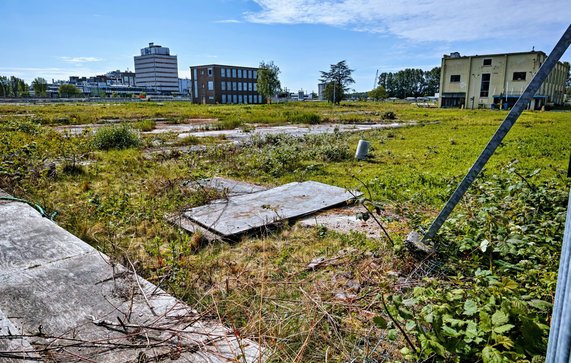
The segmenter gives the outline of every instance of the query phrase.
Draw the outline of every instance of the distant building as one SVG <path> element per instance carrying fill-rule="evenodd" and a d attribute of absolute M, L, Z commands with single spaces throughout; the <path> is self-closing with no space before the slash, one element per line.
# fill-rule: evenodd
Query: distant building
<path fill-rule="evenodd" d="M 191 88 L 192 103 L 213 104 L 256 104 L 263 103 L 263 98 L 257 91 L 257 74 L 258 68 L 212 64 L 208 65 L 190 66 L 192 90 Z"/>
<path fill-rule="evenodd" d="M 321 101 L 325 100 L 325 89 L 327 85 L 327 83 L 319 83 L 318 86 L 318 100 Z"/>
<path fill-rule="evenodd" d="M 190 95 L 191 83 L 190 79 L 186 78 L 180 78 L 178 79 L 179 85 L 179 93 L 182 95 L 186 96 Z"/>
<path fill-rule="evenodd" d="M 545 53 L 538 51 L 527 52 L 468 56 L 462 56 L 456 52 L 442 58 L 439 105 L 441 107 L 494 108 L 503 108 L 512 107 L 525 89 L 547 57 Z M 569 66 L 559 61 L 528 106 L 532 109 L 538 109 L 547 104 L 563 104 L 564 98 L 565 82 L 568 76 Z"/>
<path fill-rule="evenodd" d="M 150 42 L 148 47 L 141 49 L 141 55 L 134 57 L 136 87 L 145 87 L 163 93 L 176 93 L 179 91 L 178 70 L 177 55 L 170 55 L 170 49 Z"/>

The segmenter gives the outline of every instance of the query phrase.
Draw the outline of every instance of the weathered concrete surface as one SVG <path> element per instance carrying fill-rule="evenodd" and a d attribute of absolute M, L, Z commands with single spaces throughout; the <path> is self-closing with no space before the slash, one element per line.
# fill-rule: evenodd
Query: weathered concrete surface
<path fill-rule="evenodd" d="M 286 134 L 294 136 L 314 135 L 337 132 L 352 132 L 367 131 L 381 129 L 391 129 L 417 125 L 417 122 L 409 122 L 405 123 L 398 123 L 384 124 L 374 123 L 352 124 L 324 124 L 305 126 L 287 125 L 289 126 L 264 126 L 256 127 L 252 130 L 245 131 L 241 129 L 225 130 L 201 131 L 182 133 L 178 135 L 179 139 L 189 136 L 204 137 L 208 136 L 213 137 L 218 137 L 223 136 L 227 139 L 236 143 L 241 143 L 249 139 L 254 135 L 258 135 L 263 136 L 271 134 Z"/>
<path fill-rule="evenodd" d="M 226 196 L 235 196 L 254 193 L 267 190 L 265 187 L 250 183 L 219 177 L 212 177 L 214 178 L 202 179 L 187 183 L 186 186 L 193 189 L 212 189 L 217 191 L 217 192 Z"/>
<path fill-rule="evenodd" d="M 356 197 L 344 189 L 312 181 L 300 183 L 296 182 L 287 184 L 271 189 L 249 194 L 240 195 L 223 200 L 219 200 L 206 205 L 190 209 L 182 215 L 187 218 L 225 237 L 229 237 L 273 224 L 277 222 L 299 217 L 330 207 L 344 203 Z"/>
<path fill-rule="evenodd" d="M 125 362 L 162 361 L 201 362 L 258 361 L 262 351 L 258 345 L 246 339 L 237 338 L 233 331 L 215 321 L 206 321 L 195 311 L 124 267 L 118 264 L 47 219 L 41 217 L 37 211 L 25 204 L 16 202 L 0 203 L 0 362 L 40 361 L 53 362 Z"/>

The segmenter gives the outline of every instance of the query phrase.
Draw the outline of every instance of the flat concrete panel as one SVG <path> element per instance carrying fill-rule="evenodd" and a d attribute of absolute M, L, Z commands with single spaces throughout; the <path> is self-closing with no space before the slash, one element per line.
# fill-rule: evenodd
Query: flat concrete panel
<path fill-rule="evenodd" d="M 269 225 L 281 221 L 295 218 L 346 202 L 355 197 L 345 189 L 313 181 L 301 183 L 295 182 L 275 188 L 255 193 L 236 196 L 226 200 L 190 209 L 184 213 L 185 217 L 215 232 L 227 237 Z"/>
<path fill-rule="evenodd" d="M 22 268 L 35 266 L 49 260 L 62 259 L 91 251 L 94 249 L 48 219 L 41 216 L 39 212 L 24 203 L 18 202 L 11 202 L 0 205 L 0 275 Z"/>
<path fill-rule="evenodd" d="M 250 340 L 237 338 L 232 331 L 219 322 L 203 320 L 200 314 L 154 285 L 118 264 L 40 215 L 25 203 L 0 203 L 0 361 L 113 362 L 161 361 L 194 362 L 222 362 L 235 361 L 258 362 L 264 350 Z"/>
<path fill-rule="evenodd" d="M 213 177 L 215 178 L 204 179 L 198 180 L 194 182 L 188 183 L 188 186 L 194 189 L 204 188 L 209 189 L 213 189 L 228 196 L 235 196 L 245 194 L 249 194 L 267 190 L 267 188 L 257 185 L 249 183 L 225 178 L 219 177 Z"/>

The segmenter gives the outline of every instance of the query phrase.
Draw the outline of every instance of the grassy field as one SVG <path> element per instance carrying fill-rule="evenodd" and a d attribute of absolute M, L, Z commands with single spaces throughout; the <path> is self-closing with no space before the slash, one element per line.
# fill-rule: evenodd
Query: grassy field
<path fill-rule="evenodd" d="M 439 239 L 457 247 L 445 256 L 470 270 L 449 267 L 449 276 L 427 282 L 413 273 L 418 263 L 402 246 L 408 231 L 429 224 L 507 114 L 503 111 L 426 109 L 407 104 L 379 103 L 346 103 L 336 108 L 320 102 L 265 105 L 206 106 L 183 103 L 0 105 L 0 188 L 59 213 L 56 220 L 61 226 L 120 261 L 133 260 L 142 274 L 208 315 L 234 327 L 239 333 L 272 347 L 271 361 L 374 361 L 445 357 L 452 361 L 474 354 L 485 362 L 496 350 L 502 359 L 528 360 L 541 354 L 541 348 L 526 352 L 517 341 L 507 342 L 508 334 L 482 335 L 485 344 L 474 338 L 454 347 L 424 337 L 414 326 L 436 332 L 436 324 L 425 321 L 414 325 L 403 311 L 397 296 L 412 299 L 413 287 L 447 292 L 465 288 L 463 300 L 470 299 L 468 284 L 475 282 L 471 274 L 484 269 L 500 279 L 508 278 L 523 286 L 530 278 L 517 269 L 495 268 L 492 259 L 516 265 L 518 260 L 503 250 L 500 242 L 515 237 L 504 230 L 537 223 L 528 215 L 559 221 L 569 183 L 565 177 L 570 153 L 571 114 L 566 112 L 525 112 L 490 161 L 477 185 L 472 188 Z M 290 181 L 314 180 L 361 191 L 381 207 L 379 217 L 396 243 L 392 246 L 384 239 L 371 239 L 360 233 L 341 234 L 321 228 L 289 227 L 235 243 L 205 243 L 200 235 L 187 235 L 164 220 L 166 215 L 216 199 L 214 193 L 190 190 L 182 185 L 184 181 L 220 175 L 274 187 Z M 287 136 L 256 138 L 241 147 L 225 144 L 225 139 L 188 139 L 185 143 L 207 145 L 203 151 L 149 154 L 154 145 L 175 146 L 176 135 L 134 135 L 136 142 L 124 149 L 99 150 L 91 132 L 76 135 L 57 133 L 53 126 L 95 123 L 117 120 L 136 129 L 151 130 L 157 121 L 188 124 L 197 119 L 211 119 L 211 128 L 251 128 L 263 124 L 343 122 L 418 122 L 418 126 L 358 133 L 310 136 L 302 138 Z M 562 228 L 558 224 L 541 227 L 530 242 L 542 245 L 550 237 L 550 249 L 541 257 L 535 249 L 525 247 L 538 271 L 537 283 L 527 287 L 517 296 L 508 294 L 513 301 L 532 290 L 534 300 L 552 300 Z M 501 225 L 492 222 L 528 206 L 513 195 L 540 199 L 554 208 L 515 216 Z M 371 158 L 362 162 L 352 158 L 359 138 L 371 142 Z M 422 351 L 414 352 L 397 326 L 400 322 Z M 549 311 L 521 314 L 547 325 Z M 331 262 L 311 271 L 306 264 L 320 256 Z M 445 302 L 429 300 L 426 293 L 416 303 L 440 306 Z M 516 326 L 509 309 L 501 306 L 511 325 Z M 484 239 L 500 250 L 479 248 Z M 453 327 L 467 335 L 469 322 Z M 537 324 L 540 339 L 545 341 L 545 328 Z M 500 297 L 484 306 L 500 306 Z M 452 317 L 456 308 L 450 304 L 446 309 Z M 406 309 L 420 309 L 412 303 Z"/>

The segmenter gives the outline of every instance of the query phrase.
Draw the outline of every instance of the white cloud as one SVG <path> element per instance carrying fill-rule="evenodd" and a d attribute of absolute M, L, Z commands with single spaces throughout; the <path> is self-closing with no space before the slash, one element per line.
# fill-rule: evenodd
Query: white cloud
<path fill-rule="evenodd" d="M 566 27 L 571 17 L 571 7 L 563 0 L 543 0 L 540 5 L 536 0 L 493 0 L 484 2 L 473 0 L 457 0 L 453 2 L 446 0 L 418 0 L 414 1 L 376 0 L 288 0 L 254 0 L 262 9 L 257 12 L 249 12 L 245 14 L 245 19 L 250 22 L 266 24 L 321 24 L 352 29 L 350 30 L 392 34 L 403 38 L 418 41 L 460 41 L 484 39 L 501 39 L 509 43 L 510 36 L 532 34 L 544 31 L 546 26 L 560 25 Z"/>
<path fill-rule="evenodd" d="M 78 64 L 85 63 L 96 62 L 103 61 L 103 59 L 102 58 L 92 57 L 68 57 L 64 56 L 59 58 L 65 62 Z"/>
<path fill-rule="evenodd" d="M 215 21 L 215 23 L 230 24 L 234 24 L 243 23 L 239 20 L 233 19 L 223 19 L 225 20 L 221 20 Z"/>

